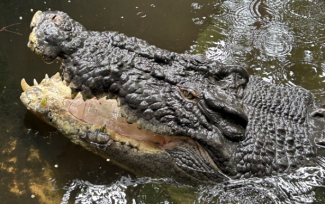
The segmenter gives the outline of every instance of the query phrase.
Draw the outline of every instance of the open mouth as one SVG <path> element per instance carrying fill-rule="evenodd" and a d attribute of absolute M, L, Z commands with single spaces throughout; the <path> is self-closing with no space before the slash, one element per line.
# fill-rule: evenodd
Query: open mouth
<path fill-rule="evenodd" d="M 122 117 L 118 105 L 118 100 L 114 99 L 106 99 L 106 97 L 99 99 L 94 98 L 84 101 L 80 93 L 73 100 L 71 97 L 71 90 L 61 78 L 59 72 L 50 78 L 46 75 L 40 84 L 35 79 L 33 86 L 28 85 L 23 78 L 21 84 L 23 91 L 20 98 L 22 102 L 27 108 L 31 112 L 50 125 L 54 127 L 73 142 L 80 145 L 93 152 L 100 155 L 105 158 L 112 158 L 115 163 L 125 168 L 135 172 L 134 167 L 141 169 L 151 169 L 151 174 L 157 174 L 157 168 L 159 173 L 166 175 L 164 172 L 169 171 L 176 175 L 175 171 L 164 165 L 173 165 L 181 174 L 185 174 L 192 178 L 202 174 L 205 180 L 212 179 L 220 182 L 229 179 L 226 175 L 224 175 L 214 163 L 205 150 L 195 141 L 190 138 L 178 136 L 170 136 L 156 135 L 143 129 L 140 130 L 135 123 L 131 124 L 127 123 L 126 119 Z M 130 168 L 127 163 L 133 163 Z M 151 156 L 154 160 L 147 160 Z"/>
<path fill-rule="evenodd" d="M 99 99 L 94 98 L 84 101 L 80 92 L 73 100 L 71 97 L 71 90 L 61 78 L 59 72 L 50 78 L 46 75 L 40 84 L 35 79 L 33 86 L 29 86 L 23 78 L 21 85 L 24 92 L 21 95 L 21 100 L 27 108 L 47 123 L 53 126 L 61 126 L 54 121 L 58 117 L 68 121 L 68 118 L 73 118 L 78 121 L 79 127 L 79 131 L 86 130 L 86 132 L 106 133 L 95 136 L 90 134 L 82 139 L 102 145 L 108 144 L 111 140 L 145 151 L 152 152 L 161 151 L 175 147 L 180 140 L 186 141 L 195 144 L 191 139 L 183 137 L 164 136 L 154 134 L 143 129 L 138 129 L 137 123 L 130 124 L 121 116 L 121 112 L 118 106 L 118 100 L 114 99 L 106 99 L 106 97 Z M 55 114 L 60 114 L 60 116 L 55 116 Z"/>

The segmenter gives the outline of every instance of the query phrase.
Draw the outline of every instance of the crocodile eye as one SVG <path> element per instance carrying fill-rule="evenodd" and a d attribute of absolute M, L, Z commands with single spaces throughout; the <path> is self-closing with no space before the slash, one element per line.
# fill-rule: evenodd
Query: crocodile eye
<path fill-rule="evenodd" d="M 184 89 L 183 93 L 185 97 L 191 100 L 195 99 L 195 96 L 191 93 L 185 90 Z"/>
<path fill-rule="evenodd" d="M 197 103 L 199 100 L 199 96 L 200 94 L 191 89 L 179 87 L 178 90 L 180 94 L 183 98 L 191 101 L 195 103 Z"/>

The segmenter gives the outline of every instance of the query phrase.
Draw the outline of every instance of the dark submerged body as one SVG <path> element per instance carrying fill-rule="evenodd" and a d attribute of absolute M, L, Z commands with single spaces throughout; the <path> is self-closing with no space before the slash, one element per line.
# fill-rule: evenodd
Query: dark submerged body
<path fill-rule="evenodd" d="M 123 116 L 127 118 L 130 123 L 136 122 L 139 128 L 143 128 L 156 134 L 175 136 L 187 136 L 198 142 L 206 150 L 213 161 L 222 172 L 231 178 L 247 178 L 255 176 L 262 177 L 286 172 L 297 167 L 314 163 L 315 151 L 314 137 L 322 138 L 325 124 L 324 117 L 313 117 L 309 114 L 317 108 L 313 95 L 304 88 L 270 84 L 255 76 L 249 76 L 245 69 L 239 66 L 229 66 L 210 61 L 201 55 L 178 54 L 157 48 L 140 39 L 127 37 L 116 32 L 100 32 L 88 31 L 81 25 L 62 12 L 46 12 L 41 27 L 37 31 L 38 45 L 28 45 L 48 63 L 59 57 L 61 58 L 64 78 L 74 92 L 81 92 L 85 98 L 96 96 L 108 95 L 112 98 L 118 98 Z M 196 158 L 186 158 L 187 154 L 178 149 L 167 150 L 172 157 L 181 161 L 177 166 L 189 174 L 195 174 L 196 170 L 191 169 Z M 210 179 L 214 177 L 201 178 L 193 176 L 200 179 Z"/>

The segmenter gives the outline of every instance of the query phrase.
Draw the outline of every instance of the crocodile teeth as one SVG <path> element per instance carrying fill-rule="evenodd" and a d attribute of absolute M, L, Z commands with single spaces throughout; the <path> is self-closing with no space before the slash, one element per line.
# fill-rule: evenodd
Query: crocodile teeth
<path fill-rule="evenodd" d="M 107 130 L 105 122 L 101 127 L 100 130 L 102 133 L 107 133 Z"/>
<path fill-rule="evenodd" d="M 78 93 L 74 99 L 83 98 L 81 93 L 79 91 Z"/>
<path fill-rule="evenodd" d="M 39 85 L 37 81 L 36 80 L 36 79 L 33 80 L 34 86 L 35 86 Z"/>
<path fill-rule="evenodd" d="M 58 82 L 61 81 L 60 73 L 58 71 L 56 74 L 51 77 L 54 81 Z"/>
<path fill-rule="evenodd" d="M 27 83 L 24 78 L 21 80 L 21 86 L 24 92 L 25 91 L 32 89 L 31 88 Z"/>
<path fill-rule="evenodd" d="M 48 74 L 45 74 L 45 78 L 41 81 L 41 84 L 45 83 L 49 78 Z"/>

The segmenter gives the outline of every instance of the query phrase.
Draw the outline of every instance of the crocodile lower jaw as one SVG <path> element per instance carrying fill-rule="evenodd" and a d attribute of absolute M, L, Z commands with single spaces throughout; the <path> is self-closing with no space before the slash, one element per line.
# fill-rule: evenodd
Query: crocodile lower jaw
<path fill-rule="evenodd" d="M 185 140 L 190 143 L 194 143 L 191 139 L 183 137 L 162 136 L 153 134 L 144 130 L 139 130 L 136 124 L 128 124 L 125 118 L 120 116 L 120 110 L 115 99 L 95 98 L 84 101 L 79 93 L 73 100 L 71 96 L 71 90 L 61 78 L 59 72 L 50 78 L 46 75 L 40 84 L 35 79 L 33 86 L 28 85 L 23 78 L 21 85 L 24 91 L 21 95 L 20 99 L 26 107 L 43 121 L 56 128 L 65 135 L 79 135 L 82 139 L 106 148 L 109 144 L 113 142 L 128 146 L 138 151 L 143 151 L 152 153 L 162 151 L 173 148 L 179 140 Z"/>

